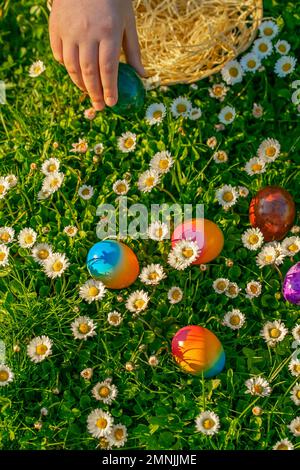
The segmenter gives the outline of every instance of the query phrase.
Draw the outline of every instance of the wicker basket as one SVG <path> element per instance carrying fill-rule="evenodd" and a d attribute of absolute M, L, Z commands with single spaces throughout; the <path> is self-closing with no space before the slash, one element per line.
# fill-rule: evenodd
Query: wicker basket
<path fill-rule="evenodd" d="M 255 36 L 263 14 L 262 0 L 133 0 L 136 16 L 136 21 L 142 53 L 143 63 L 150 76 L 157 76 L 161 85 L 167 85 L 179 83 L 191 83 L 217 72 L 223 67 L 226 62 L 234 58 L 249 47 Z"/>

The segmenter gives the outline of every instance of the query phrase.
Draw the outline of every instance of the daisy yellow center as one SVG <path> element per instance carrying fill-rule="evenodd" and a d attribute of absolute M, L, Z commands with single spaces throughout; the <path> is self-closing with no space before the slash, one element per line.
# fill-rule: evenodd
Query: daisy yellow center
<path fill-rule="evenodd" d="M 230 76 L 235 77 L 237 77 L 239 72 L 238 73 L 238 69 L 234 67 L 231 67 L 229 70 L 229 72 Z"/>
<path fill-rule="evenodd" d="M 91 286 L 88 291 L 89 296 L 94 297 L 98 295 L 99 293 L 99 289 L 97 287 L 93 286 Z"/>
<path fill-rule="evenodd" d="M 172 297 L 174 300 L 179 300 L 181 298 L 181 294 L 180 291 L 176 290 L 174 292 L 173 290 Z"/>
<path fill-rule="evenodd" d="M 110 389 L 106 386 L 101 386 L 99 389 L 98 393 L 100 397 L 105 398 L 107 398 L 108 397 L 110 393 Z"/>
<path fill-rule="evenodd" d="M 275 339 L 279 337 L 280 335 L 280 330 L 277 328 L 273 328 L 269 330 L 269 333 L 270 337 Z"/>
<path fill-rule="evenodd" d="M 160 119 L 162 116 L 162 111 L 158 110 L 157 110 L 153 112 L 153 117 L 156 119 Z"/>
<path fill-rule="evenodd" d="M 183 248 L 182 253 L 182 255 L 186 258 L 191 258 L 189 257 L 193 256 L 194 252 L 191 248 L 185 247 L 187 248 Z"/>
<path fill-rule="evenodd" d="M 228 289 L 229 294 L 234 295 L 237 293 L 236 287 L 234 286 L 230 286 Z"/>
<path fill-rule="evenodd" d="M 265 258 L 264 257 L 266 263 L 270 263 L 273 262 L 273 256 L 269 255 L 266 255 Z"/>
<path fill-rule="evenodd" d="M 233 194 L 231 193 L 233 192 L 227 191 L 223 194 L 223 200 L 226 202 L 231 202 L 234 198 Z"/>
<path fill-rule="evenodd" d="M 182 103 L 177 105 L 177 109 L 178 113 L 183 113 L 187 111 L 187 108 L 185 104 Z"/>
<path fill-rule="evenodd" d="M 124 141 L 124 144 L 125 148 L 129 149 L 130 148 L 134 145 L 134 141 L 133 138 L 130 137 L 128 138 Z"/>
<path fill-rule="evenodd" d="M 267 147 L 265 152 L 266 156 L 271 157 L 273 157 L 276 153 L 276 148 L 273 146 L 269 146 L 271 147 Z"/>
<path fill-rule="evenodd" d="M 126 190 L 126 185 L 123 183 L 119 183 L 117 186 L 117 191 L 121 193 L 121 192 L 125 192 Z"/>
<path fill-rule="evenodd" d="M 152 187 L 154 185 L 154 181 L 155 181 L 154 177 L 150 177 L 146 178 L 145 182 L 145 186 L 150 187 Z"/>
<path fill-rule="evenodd" d="M 26 244 L 30 244 L 33 243 L 34 240 L 32 235 L 31 234 L 27 234 L 26 236 L 25 234 L 24 240 Z"/>
<path fill-rule="evenodd" d="M 261 385 L 257 384 L 253 386 L 253 388 L 254 392 L 259 394 L 263 392 L 263 387 Z"/>
<path fill-rule="evenodd" d="M 86 323 L 81 323 L 80 325 L 79 323 L 78 329 L 80 333 L 85 334 L 89 333 L 91 329 L 91 327 Z"/>
<path fill-rule="evenodd" d="M 0 372 L 0 382 L 4 382 L 8 380 L 9 376 L 9 373 L 7 371 L 3 370 L 1 371 Z"/>
<path fill-rule="evenodd" d="M 300 433 L 300 425 L 298 425 L 295 427 L 295 431 L 298 433 Z"/>
<path fill-rule="evenodd" d="M 4 193 L 6 188 L 5 187 L 4 185 L 0 184 L 0 194 L 3 194 Z"/>
<path fill-rule="evenodd" d="M 123 429 L 119 429 L 121 428 L 117 429 L 116 429 L 114 433 L 114 435 L 115 439 L 119 441 L 123 439 L 124 437 L 124 433 Z"/>
<path fill-rule="evenodd" d="M 167 159 L 163 159 L 161 160 L 160 160 L 159 164 L 159 168 L 163 170 L 167 169 L 169 165 L 169 163 Z"/>
<path fill-rule="evenodd" d="M 223 152 L 219 152 L 217 155 L 217 159 L 220 161 L 224 161 L 226 157 L 225 158 L 225 154 Z"/>
<path fill-rule="evenodd" d="M 222 95 L 223 90 L 223 86 L 222 88 L 219 84 L 218 86 L 215 86 L 214 89 L 214 93 L 217 97 L 218 96 Z"/>
<path fill-rule="evenodd" d="M 63 268 L 63 263 L 60 261 L 58 260 L 54 262 L 52 266 L 52 270 L 55 272 L 60 272 Z"/>
<path fill-rule="evenodd" d="M 287 247 L 289 251 L 293 252 L 297 252 L 298 250 L 298 245 L 294 244 L 292 244 Z"/>
<path fill-rule="evenodd" d="M 278 48 L 279 51 L 283 53 L 286 52 L 286 46 L 284 44 L 280 44 Z"/>
<path fill-rule="evenodd" d="M 231 316 L 230 319 L 230 324 L 235 325 L 239 325 L 241 321 L 240 317 L 238 316 L 240 315 L 235 314 Z"/>
<path fill-rule="evenodd" d="M 233 114 L 231 112 L 227 112 L 224 117 L 226 121 L 228 121 L 232 119 L 233 118 Z"/>
<path fill-rule="evenodd" d="M 36 73 L 36 74 L 41 72 L 41 67 L 39 65 L 35 65 L 37 66 L 34 66 L 34 73 Z"/>
<path fill-rule="evenodd" d="M 0 261 L 2 261 L 6 258 L 6 254 L 4 252 L 0 252 Z"/>
<path fill-rule="evenodd" d="M 42 250 L 39 250 L 37 254 L 38 258 L 43 260 L 48 258 L 49 256 L 49 251 L 45 249 L 40 249 Z"/>
<path fill-rule="evenodd" d="M 252 59 L 248 61 L 247 64 L 249 68 L 254 68 L 256 65 L 256 61 L 253 59 Z"/>
<path fill-rule="evenodd" d="M 50 186 L 52 188 L 53 188 L 57 187 L 60 183 L 60 182 L 58 178 L 55 178 L 51 181 Z"/>
<path fill-rule="evenodd" d="M 297 399 L 300 399 L 300 390 L 297 390 L 296 395 Z"/>
<path fill-rule="evenodd" d="M 112 323 L 117 324 L 119 321 L 119 317 L 116 315 L 112 315 L 110 318 L 110 320 Z"/>
<path fill-rule="evenodd" d="M 158 228 L 155 233 L 157 237 L 160 237 L 158 238 L 162 237 L 163 233 L 163 232 L 162 228 Z"/>
<path fill-rule="evenodd" d="M 6 241 L 7 243 L 10 239 L 10 236 L 8 232 L 4 232 L 0 234 L 0 240 L 5 243 Z"/>
<path fill-rule="evenodd" d="M 90 194 L 90 190 L 87 188 L 86 188 L 82 191 L 82 195 L 87 196 Z"/>
<path fill-rule="evenodd" d="M 149 272 L 148 278 L 151 280 L 156 280 L 159 276 L 157 272 L 151 272 L 150 274 Z"/>
<path fill-rule="evenodd" d="M 209 418 L 203 421 L 203 425 L 204 429 L 208 430 L 212 429 L 215 425 L 215 423 L 213 419 Z"/>
<path fill-rule="evenodd" d="M 75 231 L 74 227 L 69 228 L 67 229 L 67 233 L 70 235 L 72 235 L 76 232 Z"/>
<path fill-rule="evenodd" d="M 256 285 L 252 284 L 249 288 L 252 293 L 254 294 L 258 292 L 258 287 Z"/>
<path fill-rule="evenodd" d="M 43 344 L 40 344 L 36 346 L 36 354 L 39 355 L 43 355 L 48 351 L 48 347 L 47 346 Z"/>
<path fill-rule="evenodd" d="M 268 48 L 267 44 L 263 43 L 262 42 L 259 46 L 259 50 L 262 52 L 266 52 L 268 49 Z"/>
<path fill-rule="evenodd" d="M 83 142 L 79 144 L 78 145 L 79 150 L 83 150 L 82 151 L 86 149 L 86 144 L 87 143 Z"/>
<path fill-rule="evenodd" d="M 104 429 L 106 428 L 108 423 L 106 419 L 102 417 L 100 418 L 96 421 L 96 426 L 100 429 Z"/>
<path fill-rule="evenodd" d="M 273 33 L 273 29 L 270 27 L 268 27 L 264 29 L 264 35 L 267 36 L 271 36 Z"/>
<path fill-rule="evenodd" d="M 291 64 L 289 63 L 285 63 L 284 65 L 283 63 L 282 69 L 284 72 L 288 72 L 291 68 Z"/>
<path fill-rule="evenodd" d="M 223 281 L 219 281 L 217 284 L 217 288 L 220 290 L 225 290 L 227 286 L 227 284 Z"/>
<path fill-rule="evenodd" d="M 58 169 L 57 168 L 55 164 L 52 164 L 48 165 L 48 171 L 50 172 L 54 172 Z"/>
<path fill-rule="evenodd" d="M 294 372 L 297 372 L 295 373 L 300 374 L 300 364 L 294 364 L 293 368 Z"/>
<path fill-rule="evenodd" d="M 262 165 L 258 163 L 256 163 L 252 165 L 252 170 L 253 172 L 257 172 L 261 170 L 262 170 Z"/>
<path fill-rule="evenodd" d="M 277 450 L 288 450 L 288 446 L 285 444 L 282 443 L 277 446 Z"/>
<path fill-rule="evenodd" d="M 134 307 L 137 309 L 143 308 L 145 304 L 145 301 L 142 299 L 137 299 L 134 303 Z"/>
<path fill-rule="evenodd" d="M 107 439 L 103 437 L 102 437 L 99 442 L 100 448 L 103 449 L 107 449 L 109 447 L 109 443 Z"/>

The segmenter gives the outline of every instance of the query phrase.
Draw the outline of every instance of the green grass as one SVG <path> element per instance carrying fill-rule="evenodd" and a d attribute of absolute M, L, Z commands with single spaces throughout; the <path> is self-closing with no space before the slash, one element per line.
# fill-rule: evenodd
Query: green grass
<path fill-rule="evenodd" d="M 16 232 L 31 226 L 38 234 L 38 240 L 50 243 L 55 251 L 65 252 L 72 265 L 61 279 L 50 281 L 30 256 L 30 251 L 20 248 L 16 241 L 12 244 L 9 267 L 0 270 L 0 337 L 6 344 L 6 362 L 15 372 L 15 381 L 0 390 L 0 448 L 6 449 L 94 449 L 98 443 L 86 430 L 87 415 L 100 404 L 91 395 L 92 386 L 110 376 L 119 391 L 117 399 L 108 409 L 114 418 L 128 427 L 127 449 L 271 449 L 277 440 L 287 437 L 299 448 L 299 443 L 286 427 L 297 414 L 297 406 L 291 401 L 289 391 L 297 381 L 288 370 L 292 341 L 291 330 L 299 318 L 299 309 L 277 295 L 281 290 L 281 277 L 275 269 L 267 267 L 261 270 L 255 264 L 255 253 L 242 248 L 241 235 L 249 227 L 248 210 L 250 200 L 259 188 L 272 184 L 279 184 L 291 193 L 298 207 L 300 202 L 299 188 L 300 142 L 297 109 L 291 102 L 291 81 L 300 77 L 298 63 L 295 74 L 284 79 L 275 77 L 273 69 L 277 53 L 264 61 L 265 70 L 252 76 L 246 75 L 242 83 L 231 87 L 223 103 L 208 97 L 209 79 L 199 82 L 197 91 L 185 85 L 172 86 L 167 92 L 153 91 L 147 94 L 147 104 L 162 102 L 168 106 L 175 97 L 185 95 L 201 108 L 203 114 L 199 121 L 175 120 L 169 112 L 161 127 L 149 127 L 142 115 L 131 120 L 100 112 L 92 122 L 85 120 L 82 112 L 91 105 L 71 83 L 64 69 L 53 60 L 48 43 L 46 2 L 39 0 L 1 1 L 0 78 L 7 83 L 7 105 L 0 105 L 0 176 L 14 172 L 20 181 L 0 203 L 0 225 L 13 226 Z M 170 244 L 139 240 L 126 240 L 138 255 L 141 266 L 156 262 L 165 265 L 168 277 L 155 288 L 143 286 L 140 281 L 121 293 L 124 301 L 117 297 L 118 293 L 110 290 L 101 302 L 89 305 L 79 298 L 79 287 L 89 278 L 85 263 L 87 252 L 96 240 L 96 208 L 101 202 L 115 203 L 112 183 L 129 172 L 131 176 L 130 201 L 145 203 L 149 208 L 151 203 L 204 203 L 207 218 L 216 222 L 224 231 L 225 243 L 223 253 L 202 272 L 196 265 L 181 273 L 169 268 L 166 262 Z M 176 330 L 188 324 L 199 324 L 213 330 L 222 341 L 227 356 L 226 369 L 212 381 L 186 375 L 173 362 L 170 351 L 171 340 Z M 300 39 L 295 30 L 300 18 L 300 6 L 292 2 L 270 0 L 265 2 L 265 16 L 274 16 L 281 28 L 279 38 L 288 40 L 292 46 L 292 55 L 299 57 Z M 154 153 L 162 149 L 170 150 L 176 161 L 174 168 L 150 194 L 141 194 L 136 185 L 139 174 L 146 170 Z M 250 177 L 242 169 L 266 136 L 278 139 L 282 149 L 281 156 L 261 175 Z M 58 158 L 65 176 L 63 187 L 48 200 L 38 201 L 37 196 L 42 184 L 41 163 L 52 155 Z M 248 281 L 255 278 L 263 283 L 262 296 L 251 301 L 241 294 L 235 299 L 213 293 L 212 284 L 217 277 L 227 277 L 244 289 Z M 215 191 L 224 184 L 243 185 L 249 189 L 249 195 L 226 213 L 215 201 Z M 26 346 L 33 336 L 48 335 L 53 341 L 53 355 L 38 365 L 31 362 L 26 354 Z M 276 348 L 268 348 L 259 333 L 264 322 L 281 318 L 290 332 Z M 124 306 L 128 293 L 143 287 L 151 296 L 150 305 L 144 316 L 134 319 Z M 97 336 L 82 343 L 71 336 L 70 324 L 80 314 L 93 317 L 97 324 Z M 221 429 L 211 438 L 195 432 L 194 418 L 204 409 L 212 410 L 220 417 Z M 257 373 L 270 380 L 273 391 L 269 398 L 257 398 L 245 394 L 244 381 Z M 98 163 L 94 163 L 92 150 L 81 156 L 70 153 L 72 143 L 85 136 L 90 148 L 102 141 L 105 149 Z M 221 325 L 224 313 L 237 307 L 246 315 L 247 323 L 238 333 Z M 220 110 L 226 104 L 233 105 L 239 113 L 234 123 L 218 134 L 214 128 Z M 130 154 L 122 154 L 117 149 L 117 137 L 126 131 L 136 132 L 138 139 L 137 150 Z M 229 162 L 220 166 L 210 161 L 213 151 L 206 146 L 206 139 L 217 135 L 219 147 L 228 152 Z M 167 293 L 172 285 L 179 285 L 185 293 L 182 302 L 172 306 L 168 304 Z M 28 67 L 37 59 L 44 60 L 47 70 L 34 80 L 28 76 Z M 111 327 L 106 321 L 107 313 L 116 308 L 125 315 L 120 328 Z M 95 187 L 95 195 L 88 202 L 78 198 L 78 186 L 86 183 Z M 63 233 L 63 227 L 74 223 L 80 230 L 72 240 Z M 251 113 L 254 102 L 261 104 L 265 111 L 262 119 L 254 119 Z M 34 429 L 42 407 L 49 408 L 41 430 Z M 80 377 L 81 369 L 92 366 L 94 374 L 90 383 Z M 159 357 L 159 365 L 152 369 L 147 362 L 152 353 Z M 251 410 L 255 403 L 263 409 L 261 417 L 254 417 Z M 293 262 L 287 259 L 280 268 L 283 276 Z M 126 361 L 132 361 L 136 367 L 131 373 L 125 370 Z M 232 268 L 225 265 L 228 258 L 234 261 Z M 13 347 L 20 345 L 20 352 L 14 354 Z M 59 142 L 59 149 L 53 149 L 53 142 Z M 37 170 L 30 170 L 33 163 L 37 165 Z"/>

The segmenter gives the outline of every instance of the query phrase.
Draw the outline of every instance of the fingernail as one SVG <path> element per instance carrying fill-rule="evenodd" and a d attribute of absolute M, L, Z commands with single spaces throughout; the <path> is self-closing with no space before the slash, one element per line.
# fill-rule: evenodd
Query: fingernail
<path fill-rule="evenodd" d="M 112 97 L 107 97 L 106 96 L 105 101 L 108 106 L 114 106 L 116 103 L 116 98 Z"/>

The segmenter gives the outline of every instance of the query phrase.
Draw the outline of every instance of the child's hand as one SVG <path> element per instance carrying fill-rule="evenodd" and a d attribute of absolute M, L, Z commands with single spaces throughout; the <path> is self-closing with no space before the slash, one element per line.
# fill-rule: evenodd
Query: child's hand
<path fill-rule="evenodd" d="M 54 0 L 50 17 L 49 25 L 51 46 L 54 56 L 60 63 L 64 64 L 73 82 L 81 89 L 87 91 L 91 98 L 93 106 L 96 110 L 102 110 L 106 105 L 113 106 L 118 101 L 117 81 L 119 60 L 122 43 L 126 56 L 127 62 L 134 67 L 141 76 L 147 76 L 141 61 L 140 50 L 135 22 L 135 18 L 131 0 Z"/>

